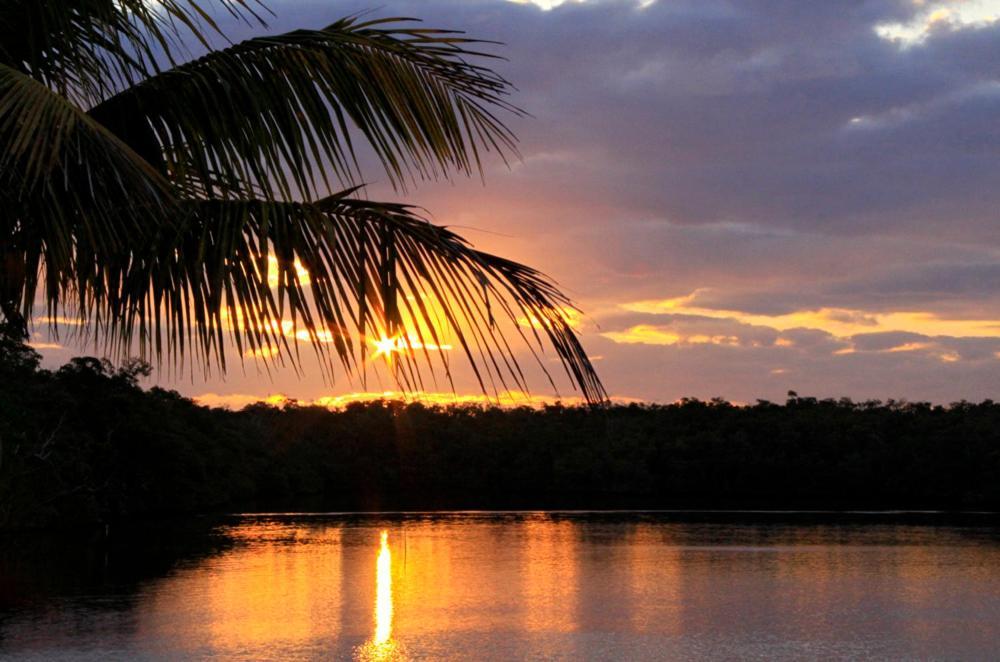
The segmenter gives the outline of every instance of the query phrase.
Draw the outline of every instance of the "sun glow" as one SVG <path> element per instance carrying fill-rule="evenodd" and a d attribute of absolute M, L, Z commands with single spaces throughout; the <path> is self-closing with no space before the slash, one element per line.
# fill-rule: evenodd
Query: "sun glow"
<path fill-rule="evenodd" d="M 262 403 L 278 407 L 291 406 L 307 407 L 313 406 L 339 410 L 356 403 L 368 403 L 387 402 L 401 404 L 418 403 L 427 406 L 488 406 L 511 407 L 541 407 L 557 405 L 572 406 L 586 404 L 582 396 L 566 396 L 535 394 L 517 390 L 506 390 L 494 394 L 416 391 L 399 391 L 387 390 L 357 392 L 321 396 L 309 399 L 299 399 L 280 394 L 261 395 L 245 393 L 222 394 L 209 392 L 194 397 L 195 402 L 202 406 L 227 408 L 237 410 L 250 405 Z M 612 401 L 626 404 L 641 401 L 629 397 L 613 396 Z"/>
<path fill-rule="evenodd" d="M 279 260 L 276 256 L 270 255 L 267 258 L 268 265 L 267 270 L 267 277 L 268 285 L 273 288 L 278 286 L 281 281 L 281 272 Z M 311 280 L 309 272 L 302 264 L 300 260 L 296 258 L 291 265 L 299 284 L 304 286 L 310 284 Z"/>
<path fill-rule="evenodd" d="M 372 338 L 368 340 L 376 349 L 372 359 L 382 356 L 391 359 L 392 354 L 413 350 L 446 351 L 450 351 L 453 347 L 449 344 L 424 343 L 412 333 L 405 336 L 398 334 L 390 338 L 383 334 L 377 339 Z"/>
<path fill-rule="evenodd" d="M 581 314 L 578 310 L 567 307 L 560 307 L 556 309 L 557 319 L 561 319 L 566 325 L 573 329 L 579 329 L 581 321 Z M 554 325 L 554 320 L 548 319 L 539 319 L 535 314 L 530 314 L 525 316 L 521 316 L 516 319 L 519 326 L 538 329 L 542 328 L 552 328 Z"/>
<path fill-rule="evenodd" d="M 389 338 L 383 335 L 378 339 L 371 339 L 370 342 L 375 346 L 376 350 L 373 359 L 383 355 L 390 360 L 393 353 L 402 351 L 403 347 L 400 343 L 400 338 L 396 336 Z"/>

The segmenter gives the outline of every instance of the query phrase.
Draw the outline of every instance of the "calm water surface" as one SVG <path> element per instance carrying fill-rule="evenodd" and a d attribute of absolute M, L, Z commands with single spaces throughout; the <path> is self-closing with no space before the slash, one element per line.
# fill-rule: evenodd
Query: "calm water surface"
<path fill-rule="evenodd" d="M 633 660 L 656 659 L 997 659 L 1000 655 L 1000 537 L 996 528 L 868 522 L 697 522 L 662 514 L 463 514 L 395 516 L 240 516 L 203 531 L 160 531 L 125 541 L 57 542 L 9 544 L 0 557 L 0 657 L 15 659 L 306 659 Z"/>

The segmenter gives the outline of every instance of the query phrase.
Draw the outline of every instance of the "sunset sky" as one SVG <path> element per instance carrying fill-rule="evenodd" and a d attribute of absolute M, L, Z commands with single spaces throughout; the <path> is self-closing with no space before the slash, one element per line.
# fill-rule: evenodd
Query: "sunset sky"
<path fill-rule="evenodd" d="M 322 26 L 344 15 L 376 6 L 373 16 L 420 16 L 429 26 L 466 29 L 472 36 L 503 41 L 497 68 L 519 88 L 512 100 L 532 115 L 508 120 L 520 138 L 523 160 L 510 168 L 489 160 L 485 185 L 477 178 L 425 183 L 405 194 L 392 190 L 376 167 L 368 169 L 372 199 L 403 199 L 424 206 L 434 222 L 453 227 L 480 248 L 535 266 L 557 280 L 585 313 L 578 330 L 611 396 L 666 402 L 686 396 L 782 400 L 787 390 L 820 396 L 943 401 L 996 397 L 1000 386 L 1000 12 L 1000 1 L 608 0 L 512 2 L 508 0 L 273 0 L 269 31 Z M 224 377 L 160 376 L 153 381 L 209 402 L 236 404 L 278 393 L 307 400 L 378 388 L 339 378 L 331 385 L 306 361 L 304 377 L 286 369 L 268 378 L 251 358 Z M 50 365 L 87 350 L 71 345 L 44 349 Z M 458 392 L 476 394 L 475 381 L 459 374 Z M 532 379 L 538 396 L 552 393 L 544 378 Z M 41 328 L 34 338 L 41 347 L 54 344 Z"/>

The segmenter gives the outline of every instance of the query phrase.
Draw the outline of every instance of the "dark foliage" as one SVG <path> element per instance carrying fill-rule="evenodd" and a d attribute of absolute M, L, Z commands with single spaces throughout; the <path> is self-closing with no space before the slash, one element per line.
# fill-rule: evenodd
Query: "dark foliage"
<path fill-rule="evenodd" d="M 317 510 L 472 508 L 623 507 L 1000 509 L 1000 404 L 960 402 L 947 407 L 919 403 L 819 400 L 791 395 L 784 405 L 763 402 L 740 408 L 720 400 L 641 406 L 520 408 L 438 407 L 392 403 L 358 404 L 337 412 L 313 407 L 251 406 L 239 412 L 201 407 L 176 393 L 137 385 L 149 366 L 135 362 L 120 367 L 92 358 L 78 358 L 56 371 L 40 370 L 36 353 L 8 336 L 0 349 L 0 526 L 15 527 L 87 523 L 228 510 Z"/>
<path fill-rule="evenodd" d="M 414 19 L 348 17 L 322 27 L 231 43 L 210 16 L 219 11 L 254 26 L 269 12 L 262 0 L 0 0 L 0 321 L 23 338 L 42 308 L 53 330 L 66 317 L 103 345 L 102 352 L 123 358 L 135 351 L 161 365 L 228 368 L 233 351 L 273 365 L 300 364 L 302 357 L 285 332 L 312 346 L 320 369 L 354 374 L 367 362 L 370 339 L 410 338 L 389 371 L 400 388 L 416 391 L 432 374 L 451 375 L 448 362 L 415 348 L 447 337 L 472 368 L 482 388 L 527 389 L 515 346 L 522 341 L 542 374 L 550 370 L 539 354 L 549 344 L 570 381 L 593 403 L 605 400 L 605 391 L 569 320 L 573 304 L 544 274 L 524 265 L 482 252 L 449 229 L 429 223 L 410 205 L 369 201 L 361 183 L 380 179 L 360 169 L 357 151 L 367 145 L 395 187 L 459 173 L 483 175 L 487 155 L 506 161 L 516 155 L 516 138 L 503 120 L 525 114 L 507 98 L 514 87 L 490 68 L 492 43 L 421 25 Z M 539 322 L 530 332 L 520 327 L 521 318 Z"/>

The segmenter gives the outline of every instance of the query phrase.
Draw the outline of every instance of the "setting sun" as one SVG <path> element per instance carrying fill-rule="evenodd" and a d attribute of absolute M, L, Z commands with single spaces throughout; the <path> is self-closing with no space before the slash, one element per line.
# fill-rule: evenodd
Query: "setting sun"
<path fill-rule="evenodd" d="M 372 357 L 373 359 L 382 356 L 390 358 L 392 354 L 412 350 L 443 351 L 450 351 L 454 347 L 450 344 L 440 344 L 423 342 L 413 334 L 405 336 L 401 335 L 397 335 L 390 338 L 382 334 L 379 339 L 369 339 L 369 342 L 374 346 L 376 350 Z"/>
<path fill-rule="evenodd" d="M 399 336 L 395 336 L 388 338 L 383 335 L 378 339 L 371 339 L 370 342 L 375 346 L 376 350 L 372 358 L 376 358 L 380 356 L 385 356 L 387 360 L 391 359 L 392 354 L 402 351 L 407 346 L 401 342 Z"/>

